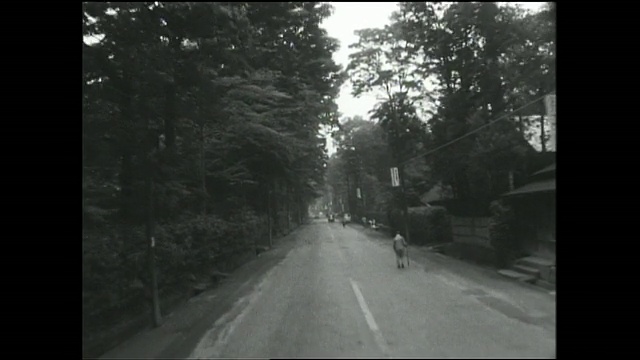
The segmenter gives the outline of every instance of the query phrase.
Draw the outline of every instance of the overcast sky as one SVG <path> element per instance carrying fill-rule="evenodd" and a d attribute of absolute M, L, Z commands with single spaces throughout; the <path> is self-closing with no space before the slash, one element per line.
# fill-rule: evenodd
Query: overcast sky
<path fill-rule="evenodd" d="M 389 23 L 390 14 L 397 9 L 397 2 L 332 2 L 334 9 L 333 14 L 323 22 L 322 26 L 327 30 L 328 35 L 340 41 L 340 50 L 333 54 L 334 60 L 345 68 L 348 64 L 348 56 L 353 50 L 349 49 L 349 45 L 355 43 L 358 39 L 353 31 L 368 28 L 375 28 L 382 27 Z M 376 102 L 376 97 L 372 94 L 364 94 L 355 99 L 351 94 L 351 87 L 348 81 L 342 87 L 337 103 L 341 114 L 346 117 L 351 117 L 359 115 L 367 120 L 369 111 L 373 108 Z M 546 3 L 542 2 L 516 2 L 525 8 L 533 10 L 538 9 Z M 334 150 L 329 138 L 329 152 L 333 154 Z"/>

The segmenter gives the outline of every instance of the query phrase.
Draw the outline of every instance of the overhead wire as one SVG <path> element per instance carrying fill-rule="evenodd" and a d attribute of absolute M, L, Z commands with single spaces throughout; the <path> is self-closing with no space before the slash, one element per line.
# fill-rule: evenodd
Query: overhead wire
<path fill-rule="evenodd" d="M 466 133 L 446 143 L 435 148 L 415 156 L 400 163 L 401 166 L 417 159 L 425 157 L 453 144 L 494 124 L 502 120 L 507 119 L 516 113 L 540 101 L 546 99 L 544 98 L 550 94 L 537 98 L 516 109 L 509 112 L 487 123 L 482 125 L 477 128 Z"/>

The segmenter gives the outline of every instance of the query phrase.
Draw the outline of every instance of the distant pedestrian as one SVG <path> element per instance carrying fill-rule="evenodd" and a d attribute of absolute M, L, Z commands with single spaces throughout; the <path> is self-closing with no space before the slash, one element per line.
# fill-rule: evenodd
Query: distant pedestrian
<path fill-rule="evenodd" d="M 406 249 L 408 246 L 408 244 L 403 236 L 402 236 L 398 230 L 393 240 L 393 248 L 395 252 L 397 264 L 398 268 L 404 268 L 404 260 L 406 253 Z"/>

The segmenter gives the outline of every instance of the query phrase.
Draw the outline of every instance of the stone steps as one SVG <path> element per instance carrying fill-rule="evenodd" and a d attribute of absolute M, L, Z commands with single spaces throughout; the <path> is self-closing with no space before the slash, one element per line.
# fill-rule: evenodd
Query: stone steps
<path fill-rule="evenodd" d="M 514 265 L 513 268 L 515 271 L 533 276 L 538 277 L 539 277 L 540 273 L 540 270 L 536 268 L 531 267 L 524 265 Z"/>
<path fill-rule="evenodd" d="M 556 287 L 555 284 L 552 283 L 541 279 L 537 279 L 535 283 L 536 286 L 539 286 L 548 290 L 556 291 Z"/>
<path fill-rule="evenodd" d="M 516 261 L 516 264 L 538 269 L 546 267 L 547 268 L 556 264 L 554 262 L 550 260 L 537 257 L 533 256 L 528 256 L 530 257 L 523 258 Z"/>
<path fill-rule="evenodd" d="M 503 269 L 498 271 L 498 273 L 508 278 L 524 282 L 531 283 L 535 282 L 536 278 L 535 276 L 530 275 L 521 273 L 513 270 L 507 269 Z"/>
<path fill-rule="evenodd" d="M 552 279 L 556 276 L 550 277 L 551 271 L 555 276 L 555 262 L 550 260 L 533 256 L 518 259 L 511 269 L 504 269 L 498 271 L 500 274 L 511 279 L 527 282 L 548 290 L 555 291 L 556 287 Z"/>

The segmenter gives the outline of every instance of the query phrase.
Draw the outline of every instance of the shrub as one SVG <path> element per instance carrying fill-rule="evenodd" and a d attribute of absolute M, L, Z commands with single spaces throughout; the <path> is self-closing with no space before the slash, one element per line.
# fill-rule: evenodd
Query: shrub
<path fill-rule="evenodd" d="M 411 241 L 416 244 L 424 245 L 425 244 L 443 243 L 452 241 L 452 232 L 450 216 L 445 208 L 441 207 L 421 207 L 419 208 L 411 208 L 409 211 L 409 220 L 411 236 Z"/>
<path fill-rule="evenodd" d="M 512 206 L 505 200 L 498 200 L 491 203 L 490 209 L 491 213 L 491 217 L 489 225 L 490 241 L 491 246 L 496 250 L 496 259 L 498 267 L 504 267 L 508 266 L 519 251 L 519 246 L 517 237 L 515 212 Z"/>
<path fill-rule="evenodd" d="M 382 212 L 367 212 L 366 215 L 367 221 L 374 220 L 375 220 L 377 224 L 382 224 L 389 225 L 389 222 L 387 214 Z"/>
<path fill-rule="evenodd" d="M 138 309 L 144 306 L 144 298 L 131 296 L 133 280 L 143 271 L 144 261 L 131 261 L 136 254 L 130 251 L 130 246 L 112 233 L 100 233 L 85 234 L 83 241 L 83 312 L 85 331 L 91 331 L 108 325 L 117 319 L 112 314 L 133 308 Z M 140 240 L 137 236 L 140 231 L 132 231 L 127 241 L 135 244 Z"/>
<path fill-rule="evenodd" d="M 267 217 L 259 217 L 252 211 L 241 209 L 226 220 L 214 215 L 185 217 L 173 223 L 158 224 L 155 229 L 158 284 L 162 301 L 179 294 L 190 285 L 189 279 L 190 275 L 209 275 L 209 271 L 218 266 L 220 270 L 224 270 L 227 263 L 237 264 L 256 242 L 267 235 Z M 148 243 L 145 237 L 145 227 L 132 227 L 127 230 L 128 237 L 124 239 L 102 229 L 91 233 L 85 230 L 83 242 L 83 302 L 84 332 L 90 334 L 137 314 L 148 311 L 149 303 Z"/>
<path fill-rule="evenodd" d="M 450 215 L 444 207 L 430 207 L 427 215 L 426 224 L 427 232 L 426 243 L 444 243 L 452 241 L 452 228 Z"/>

